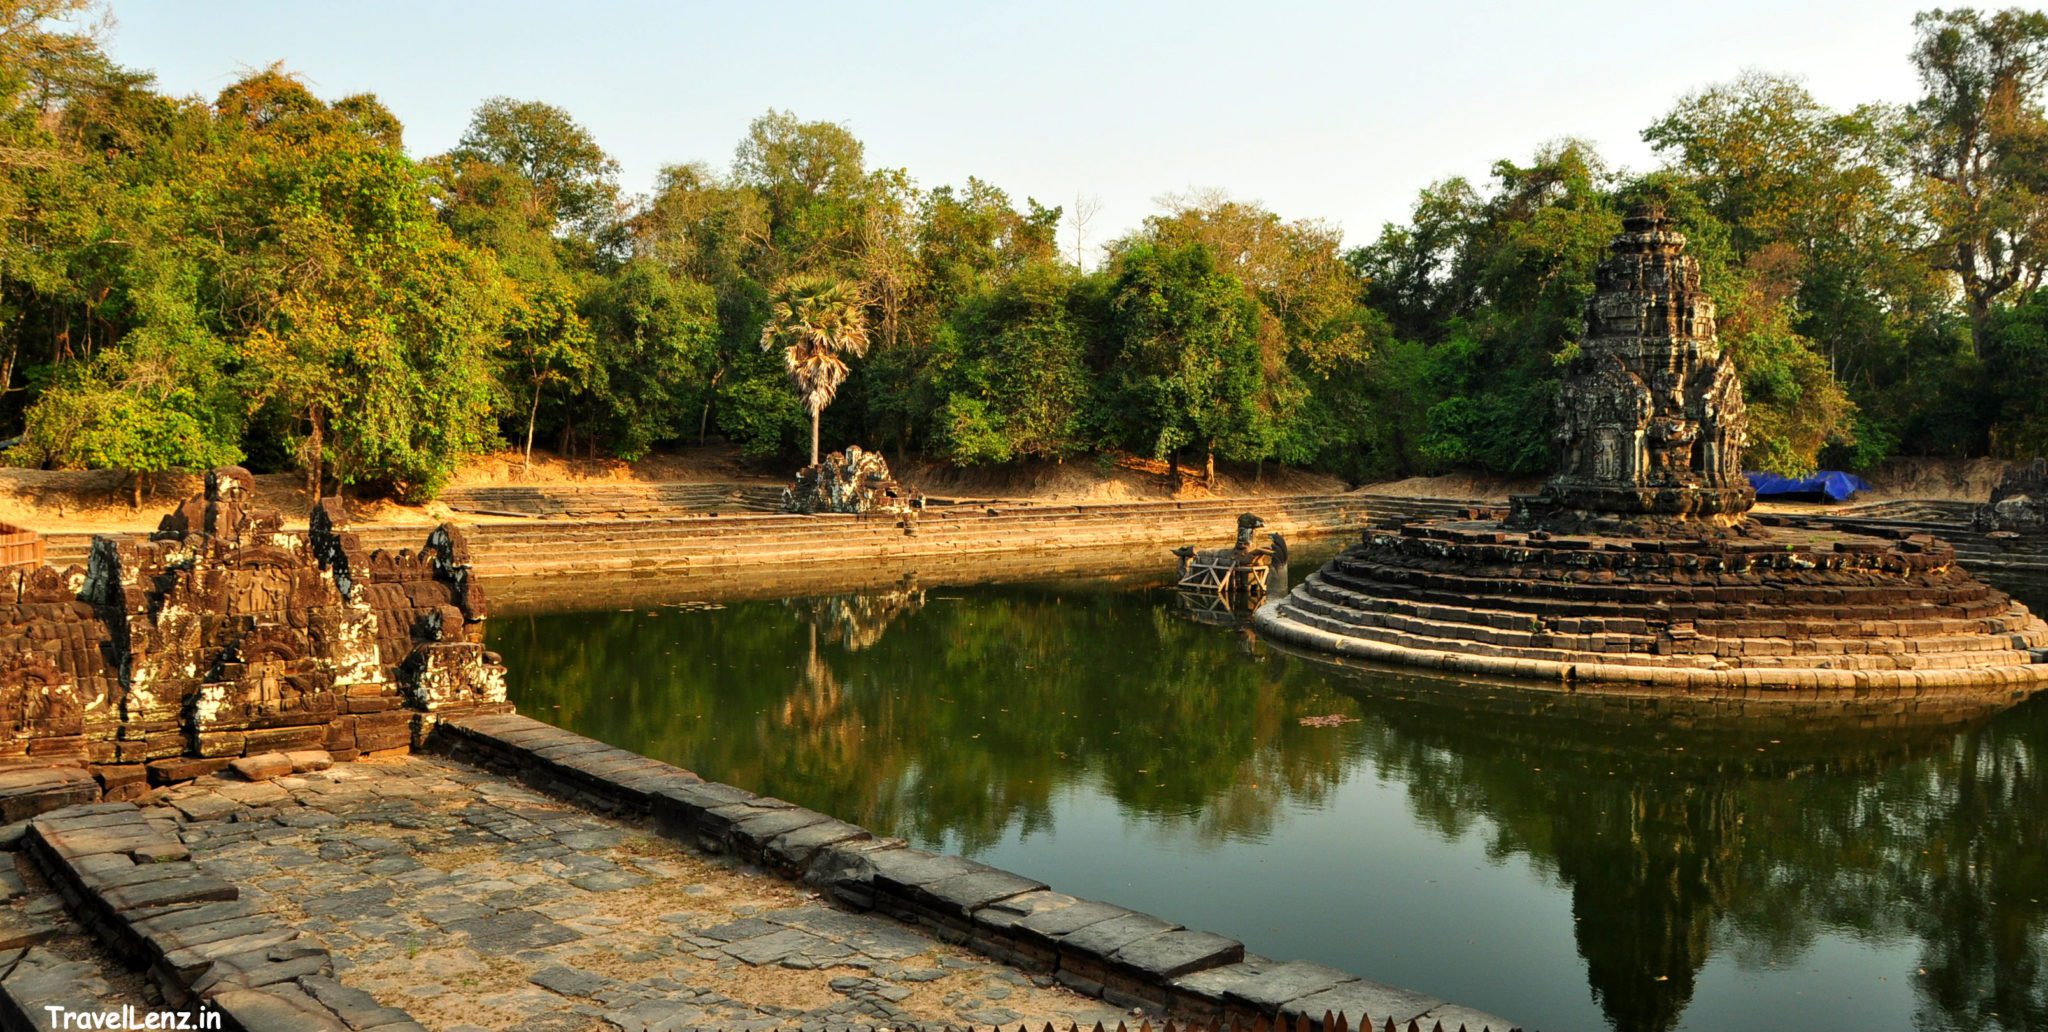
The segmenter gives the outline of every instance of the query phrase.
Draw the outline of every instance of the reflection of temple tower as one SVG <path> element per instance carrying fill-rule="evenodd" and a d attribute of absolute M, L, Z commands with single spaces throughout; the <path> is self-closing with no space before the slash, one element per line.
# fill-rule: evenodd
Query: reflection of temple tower
<path fill-rule="evenodd" d="M 1639 784 L 1612 784 L 1578 814 L 1591 825 L 1557 829 L 1558 870 L 1571 882 L 1579 952 L 1586 962 L 1589 987 L 1615 1028 L 1629 1032 L 1663 1032 L 1676 1026 L 1693 995 L 1696 976 L 1712 952 L 1711 929 L 1733 896 L 1742 825 L 1738 792 L 1711 785 L 1660 789 Z"/>
<path fill-rule="evenodd" d="M 2006 896 L 2041 897 L 2038 824 L 2017 816 L 2040 812 L 2048 781 L 2035 757 L 2048 753 L 2048 719 L 1982 722 L 2004 708 L 1995 698 L 1930 699 L 1928 708 L 1899 708 L 1880 701 L 1772 702 L 1693 695 L 1657 698 L 1626 691 L 1523 689 L 1397 675 L 1283 647 L 1287 653 L 1350 674 L 1337 682 L 1368 720 L 1397 732 L 1372 747 L 1375 768 L 1407 783 L 1418 816 L 1449 829 L 1476 815 L 1492 823 L 1497 850 L 1522 852 L 1552 870 L 1571 896 L 1575 943 L 1593 996 L 1613 1032 L 1664 1032 L 1682 1025 L 1710 959 L 1738 951 L 1797 960 L 1823 924 L 1874 937 L 1934 927 L 1927 914 L 1941 913 L 1942 937 L 1924 942 L 1930 980 L 1954 969 L 1955 999 L 1929 994 L 1934 1020 L 1915 1020 L 1922 1027 L 1978 1027 L 1994 972 L 2027 972 L 2010 984 L 2037 991 L 2040 905 L 1988 907 L 1979 871 L 2003 871 Z M 1927 849 L 1971 860 L 1937 879 L 1923 866 Z M 1986 755 L 1953 748 L 1957 735 L 1987 741 Z M 2005 1015 L 2024 1012 L 2017 1003 L 2000 1001 Z M 1900 811 L 1925 816 L 1900 825 Z"/>
<path fill-rule="evenodd" d="M 1561 468 L 1538 497 L 1517 499 L 1516 524 L 1534 526 L 1574 514 L 1739 518 L 1755 497 L 1741 471 L 1740 452 L 1745 442 L 1745 413 L 1738 377 L 1716 339 L 1714 303 L 1701 289 L 1698 262 L 1684 251 L 1686 241 L 1659 212 L 1631 215 L 1598 270 L 1581 351 L 1568 370 L 1558 398 Z"/>
<path fill-rule="evenodd" d="M 849 652 L 857 652 L 875 645 L 899 616 L 919 612 L 925 603 L 925 591 L 917 585 L 914 577 L 907 577 L 895 588 L 890 590 L 796 599 L 790 603 L 804 612 L 815 633 L 822 630 L 825 641 L 840 644 Z"/>

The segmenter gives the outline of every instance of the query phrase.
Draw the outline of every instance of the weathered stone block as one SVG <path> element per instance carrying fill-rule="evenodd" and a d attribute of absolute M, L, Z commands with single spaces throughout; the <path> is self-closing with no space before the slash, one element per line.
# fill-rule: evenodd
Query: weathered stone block
<path fill-rule="evenodd" d="M 150 783 L 160 785 L 186 781 L 221 771 L 228 766 L 228 758 L 202 758 L 178 757 L 152 761 L 147 765 Z"/>
<path fill-rule="evenodd" d="M 293 772 L 303 772 L 323 770 L 331 766 L 334 761 L 332 755 L 322 750 L 300 750 L 288 752 L 284 755 L 291 762 Z"/>
<path fill-rule="evenodd" d="M 294 764 L 285 754 L 273 752 L 242 757 L 232 760 L 229 765 L 234 771 L 248 781 L 265 781 L 293 772 Z"/>
<path fill-rule="evenodd" d="M 1043 883 L 998 869 L 985 869 L 956 875 L 908 887 L 904 894 L 917 906 L 957 920 L 963 924 L 973 911 L 1004 899 L 1026 893 L 1046 890 L 1047 886 Z"/>
<path fill-rule="evenodd" d="M 82 767 L 61 766 L 57 767 L 34 767 L 0 772 L 0 821 L 12 822 L 77 804 L 96 801 L 102 796 L 98 780 Z"/>
<path fill-rule="evenodd" d="M 865 829 L 844 821 L 829 819 L 790 830 L 767 841 L 763 857 L 766 863 L 786 873 L 798 873 L 805 870 L 821 849 L 836 844 L 869 840 L 873 836 Z"/>
<path fill-rule="evenodd" d="M 1129 973 L 1145 981 L 1162 983 L 1193 972 L 1238 962 L 1244 958 L 1243 943 L 1213 933 L 1179 929 L 1135 940 L 1117 949 L 1109 958 L 1112 968 Z"/>
<path fill-rule="evenodd" d="M 209 1003 L 224 1014 L 235 1026 L 248 1032 L 348 1032 L 348 1027 L 338 1017 L 300 990 L 281 984 L 263 989 L 228 989 L 213 995 Z"/>
<path fill-rule="evenodd" d="M 1318 1022 L 1325 1013 L 1344 1015 L 1356 1025 L 1364 1026 L 1368 1018 L 1372 1023 L 1382 1024 L 1389 1020 L 1403 1027 L 1444 1002 L 1437 998 L 1363 979 L 1356 979 L 1281 1005 L 1280 1013 L 1283 1018 L 1307 1017 Z"/>
<path fill-rule="evenodd" d="M 1259 1014 L 1274 1014 L 1285 1005 L 1350 982 L 1359 981 L 1355 976 L 1323 965 L 1302 961 L 1294 961 L 1271 965 L 1257 972 L 1256 977 L 1229 986 L 1224 993 L 1228 1004 Z"/>
<path fill-rule="evenodd" d="M 328 736 L 324 725 L 309 725 L 298 727 L 253 729 L 246 733 L 246 751 L 250 753 L 269 752 L 286 752 L 316 748 L 325 744 Z"/>

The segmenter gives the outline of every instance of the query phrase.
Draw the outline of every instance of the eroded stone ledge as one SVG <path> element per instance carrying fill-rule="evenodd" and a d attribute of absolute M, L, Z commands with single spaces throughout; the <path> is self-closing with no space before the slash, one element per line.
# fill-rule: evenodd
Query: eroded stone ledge
<path fill-rule="evenodd" d="M 219 1010 L 227 1028 L 256 1032 L 362 1032 L 405 1032 L 422 1028 L 404 1011 L 379 1005 L 374 999 L 333 979 L 335 965 L 327 950 L 275 916 L 242 902 L 238 888 L 194 863 L 167 811 L 155 817 L 128 802 L 73 805 L 30 820 L 24 843 L 76 917 L 123 961 L 147 972 L 168 1003 L 182 1010 Z"/>
<path fill-rule="evenodd" d="M 550 794 L 602 811 L 653 820 L 666 835 L 706 851 L 737 856 L 810 886 L 840 907 L 892 916 L 944 942 L 959 944 L 1023 970 L 1049 974 L 1065 987 L 1117 1004 L 1188 1019 L 1303 1019 L 1319 1030 L 1327 1013 L 1347 1015 L 1355 1028 L 1363 1022 L 1506 1029 L 1503 1019 L 1307 962 L 1279 962 L 1246 953 L 1240 942 L 1110 904 L 1057 893 L 1043 883 L 961 857 L 934 854 L 778 799 L 756 794 L 518 715 L 477 715 L 442 721 L 428 745 L 455 758 L 505 773 Z"/>

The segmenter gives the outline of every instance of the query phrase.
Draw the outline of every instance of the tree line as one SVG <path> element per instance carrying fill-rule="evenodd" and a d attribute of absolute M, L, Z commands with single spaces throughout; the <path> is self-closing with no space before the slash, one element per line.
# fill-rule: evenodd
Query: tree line
<path fill-rule="evenodd" d="M 1830 109 L 1792 78 L 1755 73 L 1684 96 L 1643 132 L 1660 162 L 1647 173 L 1614 168 L 1576 139 L 1422 189 L 1407 220 L 1350 249 L 1333 223 L 1291 219 L 1217 191 L 1175 196 L 1087 268 L 1058 245 L 1065 212 L 980 180 L 925 188 L 904 169 L 874 167 L 848 128 L 772 109 L 748 126 L 728 164 L 673 164 L 644 197 L 622 190 L 616 164 L 569 112 L 537 100 L 487 99 L 450 152 L 411 156 L 399 120 L 371 94 L 324 100 L 279 66 L 246 75 L 211 99 L 166 96 L 148 73 L 115 65 L 80 23 L 90 0 L 0 0 L 0 431 L 14 464 L 154 473 L 230 463 L 304 472 L 310 489 L 431 497 L 465 456 L 503 445 L 634 459 L 662 447 L 720 438 L 755 456 L 797 460 L 823 440 L 978 465 L 1133 452 L 1212 473 L 1216 459 L 1309 466 L 1359 480 L 1468 468 L 1521 475 L 1549 468 L 1552 399 L 1607 243 L 1632 205 L 1660 205 L 1692 240 L 1752 408 L 1752 468 L 1868 467 L 1893 455 L 2019 456 L 2048 452 L 2048 15 L 2022 10 L 1923 13 L 1910 57 L 1924 92 L 1913 104 Z"/>

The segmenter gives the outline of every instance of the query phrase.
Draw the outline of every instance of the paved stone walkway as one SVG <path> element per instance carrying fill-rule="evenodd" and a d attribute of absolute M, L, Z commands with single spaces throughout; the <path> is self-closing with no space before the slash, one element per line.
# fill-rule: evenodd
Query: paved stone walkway
<path fill-rule="evenodd" d="M 938 943 L 886 917 L 837 911 L 798 886 L 688 851 L 645 830 L 582 810 L 458 763 L 432 756 L 350 764 L 258 783 L 212 776 L 171 793 L 192 858 L 323 942 L 336 956 L 337 978 L 437 1029 L 646 1030 L 844 1025 L 1113 1023 L 1125 1014 L 964 950 Z"/>
<path fill-rule="evenodd" d="M 53 1004 L 74 1010 L 116 1012 L 127 1006 L 143 1012 L 162 1007 L 161 995 L 140 972 L 128 970 L 66 912 L 59 896 L 20 852 L 0 852 L 0 979 L 9 995 L 26 1005 Z M 27 1015 L 39 1021 L 47 1018 L 43 1012 Z"/>

